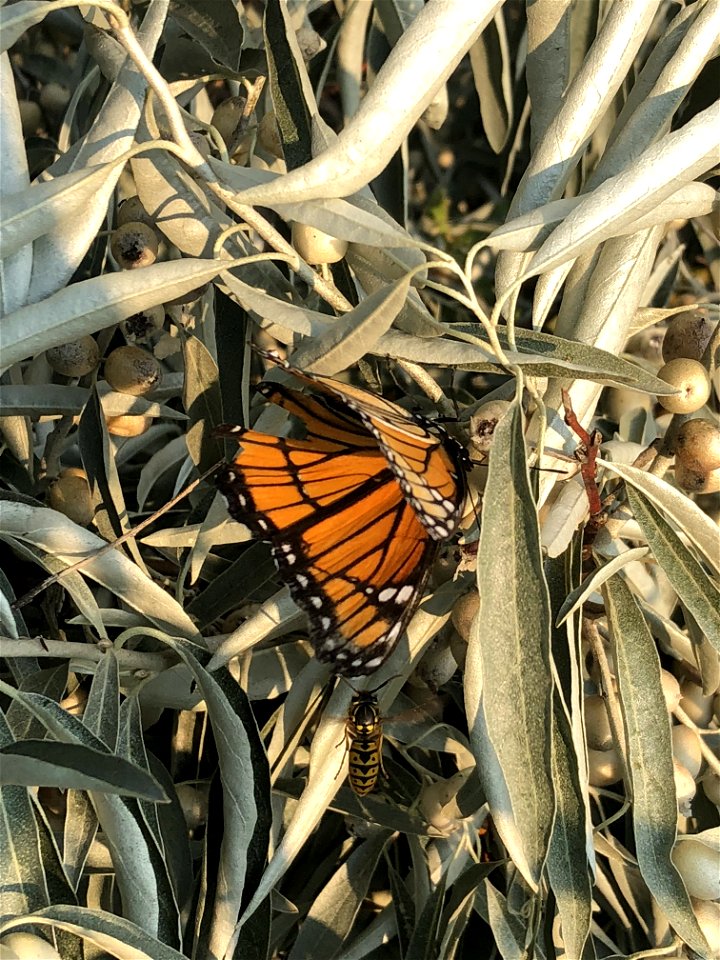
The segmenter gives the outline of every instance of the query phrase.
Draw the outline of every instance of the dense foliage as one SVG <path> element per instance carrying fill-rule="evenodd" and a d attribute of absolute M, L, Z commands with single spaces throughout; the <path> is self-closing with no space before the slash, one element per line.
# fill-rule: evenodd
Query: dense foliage
<path fill-rule="evenodd" d="M 10 957 L 282 958 L 679 957 L 720 956 L 720 609 L 717 493 L 720 489 L 717 160 L 720 155 L 717 0 L 534 0 L 334 0 L 97 0 L 93 3 L 18 1 L 2 5 L 0 152 L 0 405 L 0 664 L 0 952 Z M 348 786 L 345 723 L 354 691 L 314 658 L 305 623 L 278 577 L 268 546 L 228 517 L 210 476 L 227 451 L 212 429 L 224 421 L 282 433 L 287 418 L 253 396 L 264 365 L 251 346 L 282 351 L 299 369 L 339 377 L 443 423 L 472 459 L 463 529 L 434 562 L 425 598 L 391 657 L 367 679 L 384 732 L 384 777 L 363 797 Z M 372 725 L 364 757 L 381 743 Z"/>

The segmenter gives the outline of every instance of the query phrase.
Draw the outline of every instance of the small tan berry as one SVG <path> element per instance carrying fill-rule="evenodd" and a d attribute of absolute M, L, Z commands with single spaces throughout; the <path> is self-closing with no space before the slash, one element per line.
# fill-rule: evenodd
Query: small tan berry
<path fill-rule="evenodd" d="M 99 350 L 96 342 L 93 337 L 88 335 L 49 349 L 46 353 L 47 360 L 51 368 L 57 373 L 70 377 L 79 377 L 90 373 L 97 365 L 99 361 Z"/>
<path fill-rule="evenodd" d="M 691 903 L 696 919 L 709 948 L 709 957 L 720 957 L 720 902 L 691 898 Z"/>
<path fill-rule="evenodd" d="M 671 734 L 673 755 L 677 761 L 685 767 L 693 778 L 698 776 L 702 763 L 702 755 L 699 736 L 693 729 L 682 724 L 672 726 Z"/>
<path fill-rule="evenodd" d="M 710 321 L 706 310 L 700 308 L 677 314 L 669 321 L 662 347 L 662 356 L 665 363 L 678 358 L 686 358 L 699 361 L 702 357 L 706 347 L 714 331 L 717 322 Z"/>
<path fill-rule="evenodd" d="M 81 477 L 87 480 L 87 475 L 85 470 L 81 467 L 71 466 L 62 469 L 59 475 L 61 477 L 66 477 L 70 476 L 75 477 Z"/>
<path fill-rule="evenodd" d="M 148 266 L 156 261 L 159 245 L 157 235 L 153 229 L 145 223 L 138 221 L 131 221 L 116 229 L 111 236 L 111 250 L 113 257 L 122 269 L 136 269 Z"/>
<path fill-rule="evenodd" d="M 119 392 L 136 396 L 142 396 L 148 393 L 158 385 L 161 379 L 161 371 L 159 363 L 153 355 L 147 351 L 132 345 L 115 348 L 105 362 L 104 372 L 105 378 L 113 389 Z"/>
<path fill-rule="evenodd" d="M 57 120 L 62 117 L 67 107 L 71 97 L 71 92 L 65 87 L 55 82 L 50 82 L 45 85 L 40 92 L 39 99 L 40 105 L 48 117 Z"/>
<path fill-rule="evenodd" d="M 212 114 L 211 123 L 218 131 L 228 148 L 232 149 L 235 144 L 244 115 L 244 111 L 247 101 L 245 97 L 229 97 L 217 106 Z"/>
<path fill-rule="evenodd" d="M 88 481 L 85 476 L 74 475 L 64 470 L 59 478 L 48 488 L 48 503 L 54 509 L 63 514 L 76 523 L 84 526 L 90 523 L 94 517 L 95 506 Z"/>
<path fill-rule="evenodd" d="M 672 713 L 678 705 L 683 694 L 679 683 L 675 676 L 663 669 L 661 672 L 661 684 L 668 712 Z"/>
<path fill-rule="evenodd" d="M 685 465 L 697 470 L 711 471 L 720 467 L 720 429 L 709 420 L 701 418 L 693 418 L 682 424 L 678 432 L 676 443 L 676 457 Z"/>
<path fill-rule="evenodd" d="M 664 328 L 653 325 L 632 336 L 628 341 L 625 347 L 626 352 L 652 363 L 657 368 L 663 363 L 662 346 L 666 332 Z"/>
<path fill-rule="evenodd" d="M 692 494 L 710 494 L 720 492 L 720 468 L 709 471 L 694 469 L 692 465 L 688 467 L 680 461 L 676 461 L 674 473 L 677 485 L 686 492 Z"/>
<path fill-rule="evenodd" d="M 34 135 L 42 125 L 43 119 L 42 111 L 38 103 L 34 101 L 24 100 L 20 100 L 18 104 L 20 115 L 23 136 L 28 137 Z"/>
<path fill-rule="evenodd" d="M 711 385 L 709 376 L 703 365 L 696 360 L 684 358 L 679 358 L 667 362 L 658 372 L 658 377 L 677 389 L 679 393 L 673 395 L 658 397 L 660 404 L 668 411 L 672 413 L 688 414 L 693 413 L 702 408 L 709 398 Z"/>
<path fill-rule="evenodd" d="M 347 241 L 332 236 L 316 228 L 296 222 L 292 227 L 292 243 L 297 252 L 308 264 L 315 265 L 336 263 L 344 258 L 348 245 Z"/>
<path fill-rule="evenodd" d="M 144 342 L 151 338 L 153 334 L 162 329 L 165 321 L 165 311 L 163 306 L 156 306 L 133 315 L 120 323 L 120 327 L 128 343 Z"/>
<path fill-rule="evenodd" d="M 688 893 L 695 898 L 711 901 L 720 898 L 720 853 L 713 844 L 707 844 L 693 837 L 678 838 L 672 853 L 672 859 L 686 886 Z"/>
<path fill-rule="evenodd" d="M 459 635 L 467 642 L 470 637 L 473 623 L 479 609 L 480 602 L 480 598 L 477 590 L 472 590 L 459 598 L 454 604 L 451 616 L 453 624 Z"/>
<path fill-rule="evenodd" d="M 481 405 L 471 417 L 470 422 L 470 438 L 472 446 L 477 452 L 484 455 L 490 450 L 495 429 L 499 420 L 504 416 L 511 406 L 510 402 L 505 400 L 492 400 Z"/>
<path fill-rule="evenodd" d="M 720 776 L 709 770 L 703 777 L 702 782 L 703 789 L 706 796 L 710 802 L 715 804 L 716 806 L 720 806 Z"/>
<path fill-rule="evenodd" d="M 588 776 L 590 785 L 598 787 L 604 787 L 618 782 L 622 777 L 622 766 L 617 751 L 614 747 L 607 750 L 588 749 Z"/>
<path fill-rule="evenodd" d="M 152 418 L 132 415 L 123 415 L 107 418 L 107 427 L 109 434 L 119 437 L 133 437 L 141 435 L 148 430 L 152 422 Z"/>
<path fill-rule="evenodd" d="M 675 758 L 673 758 L 674 782 L 678 808 L 679 813 L 684 816 L 690 816 L 692 811 L 691 808 L 691 803 L 697 791 L 697 787 L 694 778 L 684 765 Z"/>
<path fill-rule="evenodd" d="M 699 727 L 707 727 L 713 714 L 713 707 L 712 696 L 704 693 L 702 687 L 686 677 L 680 685 L 681 697 L 679 705 L 692 721 Z"/>
<path fill-rule="evenodd" d="M 32 933 L 21 931 L 12 931 L 2 936 L 0 943 L 0 959 L 5 960 L 26 960 L 31 957 L 35 960 L 60 960 L 60 955 L 54 947 L 46 940 Z"/>
<path fill-rule="evenodd" d="M 597 694 L 586 696 L 584 703 L 585 727 L 587 746 L 595 750 L 606 751 L 613 745 L 613 738 L 608 715 L 606 702 L 604 698 Z"/>
<path fill-rule="evenodd" d="M 134 195 L 122 201 L 117 208 L 116 223 L 117 227 L 123 226 L 129 223 L 144 223 L 150 227 L 154 227 L 154 219 L 148 213 L 142 204 L 138 196 Z"/>
<path fill-rule="evenodd" d="M 436 691 L 450 680 L 457 670 L 458 664 L 454 657 L 449 640 L 442 635 L 435 637 L 429 648 L 423 656 L 417 668 L 417 674 L 431 690 Z"/>
<path fill-rule="evenodd" d="M 270 111 L 261 118 L 257 130 L 258 144 L 274 157 L 279 158 L 283 157 L 283 148 L 276 117 L 274 111 Z"/>

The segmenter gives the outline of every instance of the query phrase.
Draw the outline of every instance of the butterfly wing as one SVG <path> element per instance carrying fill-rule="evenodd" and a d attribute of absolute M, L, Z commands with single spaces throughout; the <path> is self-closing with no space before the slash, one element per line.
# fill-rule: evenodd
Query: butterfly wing
<path fill-rule="evenodd" d="M 313 397 L 275 384 L 266 384 L 263 394 L 301 418 L 307 431 L 304 440 L 279 438 L 235 427 L 220 428 L 220 432 L 234 437 L 242 446 L 234 462 L 221 468 L 216 481 L 232 517 L 247 524 L 258 537 L 271 541 L 273 555 L 296 603 L 309 617 L 311 638 L 319 658 L 333 663 L 334 669 L 347 675 L 361 675 L 377 668 L 392 650 L 419 601 L 437 547 L 404 495 L 373 435 L 351 410 L 331 409 Z"/>
<path fill-rule="evenodd" d="M 309 374 L 282 363 L 294 376 L 322 395 L 332 410 L 337 413 L 344 408 L 347 413 L 353 413 L 374 437 L 406 497 L 433 539 L 446 540 L 457 528 L 465 497 L 465 452 L 442 428 L 404 410 L 390 401 L 349 384 L 316 374 Z"/>

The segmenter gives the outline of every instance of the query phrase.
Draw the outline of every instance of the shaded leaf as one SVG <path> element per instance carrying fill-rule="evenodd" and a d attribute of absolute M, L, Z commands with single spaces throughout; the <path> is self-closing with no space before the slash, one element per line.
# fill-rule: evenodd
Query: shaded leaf
<path fill-rule="evenodd" d="M 325 886 L 312 905 L 289 955 L 289 960 L 312 960 L 316 957 L 334 957 L 351 930 L 356 917 L 368 889 L 379 860 L 389 839 L 389 833 L 380 832 L 367 839 L 356 848 Z"/>
<path fill-rule="evenodd" d="M 703 956 L 707 955 L 707 949 L 693 913 L 687 893 L 670 856 L 676 837 L 677 810 L 669 719 L 662 690 L 660 664 L 655 645 L 642 616 L 628 588 L 618 576 L 603 584 L 608 621 L 612 637 L 627 743 L 627 760 L 633 797 L 632 810 L 637 861 L 644 881 L 673 926 L 688 944 Z"/>
<path fill-rule="evenodd" d="M 165 794 L 154 779 L 134 765 L 118 757 L 100 753 L 81 744 L 63 743 L 46 740 L 26 740 L 3 747 L 0 752 L 3 758 L 0 782 L 7 784 L 19 784 L 27 786 L 50 786 L 62 789 L 97 790 L 120 795 L 141 797 L 158 802 L 166 800 Z"/>
<path fill-rule="evenodd" d="M 478 557 L 478 580 L 481 602 L 469 641 L 465 678 L 465 702 L 473 751 L 497 830 L 528 885 L 538 886 L 545 861 L 555 807 L 550 764 L 551 729 L 550 630 L 550 607 L 541 554 L 537 519 L 526 463 L 520 413 L 516 405 L 497 423 L 484 498 L 483 519 Z"/>
<path fill-rule="evenodd" d="M 714 583 L 707 575 L 698 561 L 655 507 L 638 491 L 629 486 L 627 490 L 628 501 L 656 560 L 660 564 L 683 603 L 691 613 L 711 644 L 720 652 L 720 593 Z"/>

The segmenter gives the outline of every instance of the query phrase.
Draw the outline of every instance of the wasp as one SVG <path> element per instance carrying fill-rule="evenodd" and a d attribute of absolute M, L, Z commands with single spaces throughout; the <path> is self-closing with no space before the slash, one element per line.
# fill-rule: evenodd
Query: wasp
<path fill-rule="evenodd" d="M 349 780 L 351 787 L 357 796 L 363 797 L 375 790 L 380 772 L 385 776 L 385 772 L 382 761 L 383 723 L 375 691 L 355 691 L 349 709 L 346 725 L 346 739 L 349 755 Z"/>

